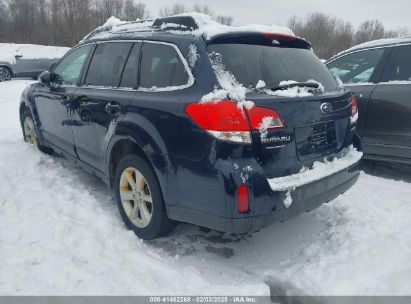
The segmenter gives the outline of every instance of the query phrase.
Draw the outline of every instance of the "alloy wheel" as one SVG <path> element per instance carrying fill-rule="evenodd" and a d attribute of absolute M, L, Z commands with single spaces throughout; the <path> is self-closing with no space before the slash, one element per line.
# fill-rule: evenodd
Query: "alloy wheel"
<path fill-rule="evenodd" d="M 130 221 L 139 228 L 145 228 L 150 224 L 153 213 L 153 200 L 149 186 L 145 178 L 138 169 L 130 167 L 122 172 L 119 185 L 120 189 L 119 190 L 121 202 L 125 212 Z"/>
<path fill-rule="evenodd" d="M 37 143 L 37 137 L 33 120 L 28 116 L 26 116 L 24 120 L 23 126 L 24 128 L 25 141 L 31 144 L 36 145 Z"/>

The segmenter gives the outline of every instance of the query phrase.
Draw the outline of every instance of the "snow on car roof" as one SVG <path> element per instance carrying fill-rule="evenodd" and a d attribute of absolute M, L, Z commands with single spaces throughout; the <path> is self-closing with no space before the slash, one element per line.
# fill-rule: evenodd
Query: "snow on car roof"
<path fill-rule="evenodd" d="M 132 22 L 126 22 L 114 17 L 109 18 L 106 23 L 96 29 L 86 36 L 81 42 L 88 40 L 106 39 L 118 36 L 132 36 L 138 33 L 147 32 L 165 32 L 177 34 L 188 34 L 196 36 L 203 36 L 208 39 L 220 34 L 235 32 L 264 32 L 273 33 L 295 37 L 291 29 L 285 27 L 274 25 L 264 25 L 256 24 L 241 26 L 229 26 L 221 24 L 213 20 L 207 15 L 199 13 L 184 13 L 168 17 L 143 20 L 139 20 Z"/>
<path fill-rule="evenodd" d="M 340 56 L 340 55 L 355 51 L 364 49 L 369 48 L 379 47 L 393 45 L 405 43 L 411 43 L 411 37 L 395 37 L 397 38 L 392 38 L 380 39 L 367 42 L 354 46 L 337 54 L 330 59 L 332 59 Z"/>
<path fill-rule="evenodd" d="M 15 56 L 18 55 L 25 59 L 57 59 L 61 57 L 71 49 L 66 47 L 49 46 L 30 44 L 22 44 L 4 43 L 0 43 L 0 62 L 5 62 L 10 64 L 14 64 L 16 59 Z"/>

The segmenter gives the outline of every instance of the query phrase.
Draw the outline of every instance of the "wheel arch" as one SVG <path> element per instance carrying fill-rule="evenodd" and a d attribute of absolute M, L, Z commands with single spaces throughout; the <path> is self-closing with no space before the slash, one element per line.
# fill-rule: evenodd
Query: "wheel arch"
<path fill-rule="evenodd" d="M 0 63 L 0 67 L 5 68 L 9 70 L 11 74 L 11 76 L 12 78 L 15 74 L 12 67 L 8 64 L 3 62 L 4 63 Z"/>
<path fill-rule="evenodd" d="M 24 122 L 22 121 L 23 119 L 23 114 L 25 111 L 29 111 L 31 112 L 30 108 L 27 106 L 25 102 L 21 102 L 19 108 L 19 115 L 21 125 Z"/>
<path fill-rule="evenodd" d="M 123 134 L 121 135 L 116 135 L 111 139 L 107 149 L 106 166 L 106 170 L 109 181 L 110 188 L 113 188 L 116 167 L 120 160 L 127 154 L 136 154 L 145 159 L 154 171 L 158 179 L 164 200 L 166 201 L 167 178 L 170 165 L 167 155 L 159 153 L 158 147 L 154 147 L 151 143 L 146 142 L 134 134 Z"/>

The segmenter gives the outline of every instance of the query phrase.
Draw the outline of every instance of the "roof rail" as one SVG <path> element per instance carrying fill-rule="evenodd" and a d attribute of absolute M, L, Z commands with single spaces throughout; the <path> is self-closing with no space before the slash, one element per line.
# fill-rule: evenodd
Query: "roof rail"
<path fill-rule="evenodd" d="M 85 41 L 90 39 L 98 34 L 106 32 L 110 32 L 114 27 L 118 33 L 133 32 L 133 30 L 130 30 L 126 28 L 131 26 L 129 25 L 135 25 L 142 24 L 155 21 L 153 20 L 155 19 L 145 19 L 141 20 L 125 22 L 118 24 L 106 25 L 105 27 L 104 25 L 97 28 L 91 32 L 81 40 Z M 138 28 L 138 26 L 134 32 L 143 30 L 143 28 Z M 146 31 L 150 28 L 146 27 L 145 27 L 145 31 Z M 125 27 L 122 31 L 121 27 Z"/>
<path fill-rule="evenodd" d="M 128 33 L 138 32 L 157 31 L 169 30 L 184 31 L 192 31 L 198 29 L 199 27 L 195 20 L 192 16 L 172 16 L 168 17 L 165 17 L 153 19 L 147 19 L 135 21 L 128 22 L 124 22 L 117 24 L 112 24 L 99 27 L 93 31 L 83 38 L 82 42 L 89 40 L 101 33 L 109 32 L 113 35 L 120 35 Z M 134 24 L 137 27 L 133 27 Z"/>

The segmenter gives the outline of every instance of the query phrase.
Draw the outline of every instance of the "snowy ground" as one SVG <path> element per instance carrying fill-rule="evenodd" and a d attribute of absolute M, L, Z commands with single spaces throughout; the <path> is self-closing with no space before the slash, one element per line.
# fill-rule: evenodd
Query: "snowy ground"
<path fill-rule="evenodd" d="M 23 142 L 18 119 L 18 105 L 20 93 L 30 81 L 22 80 L 0 83 L 0 294 L 14 295 L 65 294 L 157 294 L 236 294 L 269 295 L 271 289 L 301 295 L 411 295 L 411 167 L 371 164 L 365 166 L 366 173 L 362 172 L 358 183 L 346 194 L 314 211 L 282 224 L 275 224 L 260 232 L 244 236 L 228 235 L 181 224 L 171 236 L 150 242 L 142 242 L 123 226 L 112 195 L 101 182 L 63 160 L 44 155 Z"/>

